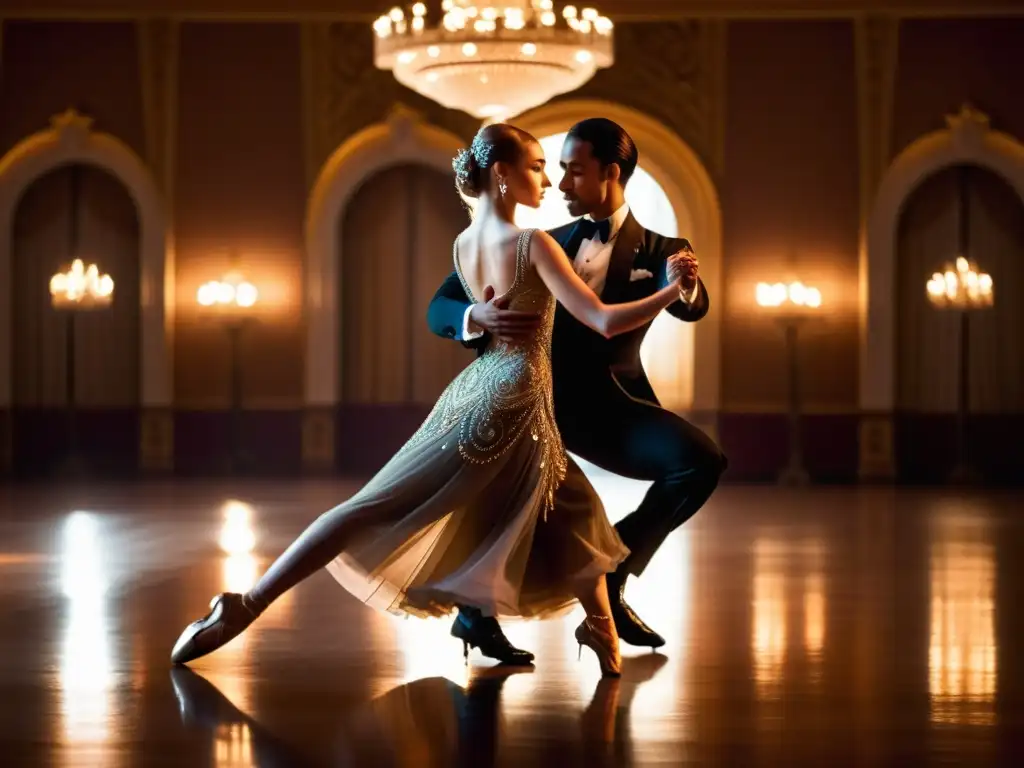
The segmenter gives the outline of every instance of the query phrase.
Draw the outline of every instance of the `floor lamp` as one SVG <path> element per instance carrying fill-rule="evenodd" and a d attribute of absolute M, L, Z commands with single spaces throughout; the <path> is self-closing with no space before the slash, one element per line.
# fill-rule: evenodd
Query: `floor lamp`
<path fill-rule="evenodd" d="M 203 308 L 212 312 L 223 324 L 229 336 L 230 352 L 230 408 L 231 414 L 229 462 L 231 471 L 237 471 L 246 463 L 242 431 L 242 415 L 243 411 L 242 392 L 241 338 L 242 330 L 252 319 L 251 313 L 258 301 L 259 293 L 254 285 L 232 273 L 219 280 L 210 281 L 204 284 L 197 290 L 196 301 Z"/>
<path fill-rule="evenodd" d="M 758 305 L 781 325 L 785 336 L 788 371 L 788 396 L 789 452 L 787 465 L 779 475 L 779 484 L 791 486 L 802 486 L 809 483 L 809 475 L 804 464 L 802 441 L 800 375 L 798 337 L 800 325 L 817 316 L 821 303 L 821 293 L 817 288 L 803 285 L 800 281 L 788 284 L 780 283 L 758 283 L 755 296 Z"/>
<path fill-rule="evenodd" d="M 49 288 L 52 306 L 64 315 L 65 329 L 65 373 L 68 453 L 66 464 L 73 473 L 80 469 L 79 462 L 77 432 L 75 365 L 76 366 L 75 333 L 76 319 L 81 313 L 105 309 L 113 303 L 114 281 L 108 274 L 101 274 L 96 264 L 85 265 L 81 259 L 75 259 L 68 271 L 55 273 L 50 279 Z"/>

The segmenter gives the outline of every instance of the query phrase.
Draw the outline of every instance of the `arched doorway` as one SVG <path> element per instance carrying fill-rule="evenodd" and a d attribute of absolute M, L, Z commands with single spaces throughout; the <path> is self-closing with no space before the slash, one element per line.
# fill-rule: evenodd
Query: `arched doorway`
<path fill-rule="evenodd" d="M 663 312 L 651 326 L 641 349 L 643 365 L 661 404 L 670 410 L 687 411 L 693 407 L 693 389 L 694 325 L 680 322 Z M 670 237 L 679 235 L 678 217 L 665 191 L 646 168 L 642 158 L 626 189 L 626 199 L 635 218 L 645 227 Z M 548 194 L 538 209 L 519 207 L 516 222 L 520 227 L 549 230 L 572 220 L 559 194 Z M 549 176 L 556 187 L 559 180 L 558 160 L 567 133 L 561 132 L 538 137 L 549 163 Z M 471 209 L 476 201 L 467 198 L 465 202 Z"/>
<path fill-rule="evenodd" d="M 897 228 L 896 350 L 897 466 L 899 476 L 912 481 L 943 481 L 957 455 L 955 419 L 959 401 L 959 314 L 934 310 L 923 287 L 929 277 L 959 255 L 957 243 L 966 236 L 966 255 L 993 277 L 996 288 L 995 307 L 970 317 L 967 388 L 969 397 L 968 446 L 976 468 L 1010 472 L 1005 454 L 1016 452 L 1017 434 L 1003 434 L 1007 418 L 1024 412 L 1024 308 L 1016 298 L 1024 292 L 1024 202 L 1009 183 L 993 170 L 973 165 L 955 165 L 934 173 L 907 197 Z"/>
<path fill-rule="evenodd" d="M 437 197 L 459 203 L 450 178 L 452 157 L 466 142 L 457 136 L 424 122 L 419 114 L 398 106 L 385 122 L 368 127 L 344 142 L 326 161 L 310 194 L 306 223 L 305 317 L 307 333 L 306 342 L 305 414 L 303 427 L 304 463 L 311 468 L 346 467 L 341 455 L 357 454 L 361 467 L 372 465 L 380 458 L 368 459 L 359 451 L 359 424 L 348 422 L 354 412 L 338 405 L 342 403 L 343 359 L 342 302 L 347 289 L 341 286 L 344 265 L 351 259 L 379 258 L 382 252 L 364 253 L 358 243 L 359 231 L 382 233 L 381 227 L 366 228 L 363 221 L 350 232 L 357 220 L 346 214 L 351 203 L 367 183 L 389 169 L 404 166 L 420 166 L 446 178 L 445 192 Z M 373 432 L 375 445 L 381 446 L 381 456 L 389 455 L 411 432 L 423 406 L 413 404 L 404 415 L 393 407 L 394 420 L 385 423 L 380 419 L 369 425 Z M 449 242 L 430 257 L 445 260 L 450 272 L 452 264 Z M 373 187 L 362 205 L 373 207 Z M 418 319 L 426 329 L 425 305 Z M 429 301 L 437 285 L 419 299 Z M 462 213 L 462 227 L 469 219 Z"/>
<path fill-rule="evenodd" d="M 106 471 L 134 469 L 138 443 L 137 411 L 140 401 L 139 312 L 139 225 L 133 200 L 120 181 L 95 165 L 69 164 L 46 173 L 27 188 L 15 211 L 11 236 L 11 289 L 13 444 L 14 467 L 17 474 L 45 474 L 70 458 Z M 52 308 L 48 282 L 54 273 L 65 270 L 75 257 L 96 265 L 116 283 L 112 306 L 91 312 L 63 312 Z"/>
<path fill-rule="evenodd" d="M 897 367 L 898 243 L 900 224 L 906 203 L 927 178 L 947 168 L 967 164 L 992 170 L 1008 182 L 1020 200 L 1024 202 L 1024 146 L 1012 136 L 992 129 L 987 116 L 966 105 L 957 114 L 946 116 L 946 128 L 926 134 L 912 143 L 893 161 L 879 187 L 867 227 L 866 267 L 862 280 L 861 343 L 860 347 L 861 473 L 864 477 L 890 478 L 895 474 L 894 415 L 898 409 Z M 933 256 L 940 264 L 956 254 L 950 253 L 954 241 Z"/>
<path fill-rule="evenodd" d="M 13 313 L 7 309 L 14 306 L 13 285 L 13 239 L 15 213 L 30 185 L 54 169 L 79 164 L 107 171 L 117 179 L 128 193 L 135 208 L 138 230 L 136 294 L 139 314 L 136 354 L 138 360 L 139 394 L 144 420 L 166 426 L 162 433 L 170 435 L 170 407 L 173 400 L 169 340 L 173 323 L 174 272 L 164 204 L 151 174 L 137 154 L 115 136 L 93 130 L 91 118 L 69 110 L 52 118 L 50 127 L 25 138 L 0 159 L 0 338 L 0 466 L 8 456 L 2 418 L 11 407 L 13 398 Z M 160 447 L 160 456 L 170 456 L 170 448 Z"/>
<path fill-rule="evenodd" d="M 339 460 L 346 468 L 357 471 L 374 469 L 382 464 L 423 419 L 444 388 L 472 358 L 472 353 L 461 345 L 434 336 L 424 322 L 429 301 L 453 267 L 451 245 L 469 220 L 449 174 L 422 164 L 406 163 L 388 167 L 365 181 L 348 203 L 339 223 L 340 250 L 346 255 L 339 268 L 341 355 L 339 373 L 342 421 L 348 438 L 338 442 Z M 352 441 L 351 435 L 375 434 L 375 441 Z"/>

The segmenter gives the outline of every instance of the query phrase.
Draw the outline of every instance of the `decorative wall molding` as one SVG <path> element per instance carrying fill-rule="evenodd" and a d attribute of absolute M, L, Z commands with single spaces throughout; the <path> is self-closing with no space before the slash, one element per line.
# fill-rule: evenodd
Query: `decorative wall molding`
<path fill-rule="evenodd" d="M 603 0 L 600 9 L 617 22 L 671 20 L 714 17 L 765 19 L 788 18 L 851 18 L 862 13 L 886 13 L 897 16 L 942 17 L 1021 15 L 1024 11 L 1017 0 Z M 165 17 L 213 22 L 234 20 L 274 22 L 303 20 L 369 22 L 389 6 L 376 0 L 293 0 L 277 9 L 253 0 L 148 0 L 144 3 L 132 0 L 5 0 L 5 14 L 11 18 L 74 19 L 135 19 L 153 17 Z"/>
<path fill-rule="evenodd" d="M 179 22 L 168 19 L 147 19 L 137 22 L 141 84 L 146 142 L 146 159 L 163 194 L 167 211 L 171 210 L 174 198 L 178 110 Z"/>
<path fill-rule="evenodd" d="M 574 123 L 586 117 L 602 115 L 622 125 L 637 144 L 644 167 L 665 192 L 677 216 L 679 232 L 691 241 L 701 260 L 701 276 L 710 297 L 710 308 L 706 317 L 694 324 L 694 398 L 692 409 L 698 411 L 716 411 L 720 401 L 720 333 L 724 287 L 722 273 L 722 217 L 715 184 L 696 152 L 672 130 L 652 117 L 620 104 L 593 100 L 559 100 L 529 111 L 512 122 L 539 137 L 565 132 Z"/>
<path fill-rule="evenodd" d="M 453 155 L 468 142 L 457 135 L 427 122 L 423 115 L 401 106 L 396 106 L 385 121 L 359 131 L 336 150 L 322 167 L 309 199 L 305 232 L 306 254 L 305 312 L 307 335 L 305 361 L 306 365 L 305 400 L 307 406 L 332 406 L 339 402 L 340 316 L 339 266 L 343 258 L 343 213 L 350 199 L 365 181 L 388 167 L 415 162 L 450 174 Z"/>
<path fill-rule="evenodd" d="M 987 115 L 965 105 L 959 113 L 946 117 L 947 127 L 922 136 L 905 149 L 890 166 L 879 188 L 868 224 L 867 249 L 868 264 L 866 330 L 860 353 L 860 408 L 867 411 L 892 412 L 896 399 L 896 239 L 901 213 L 908 198 L 926 178 L 950 166 L 969 164 L 985 167 L 999 174 L 1013 186 L 1024 201 L 1024 145 L 1013 136 L 991 129 Z"/>
<path fill-rule="evenodd" d="M 465 113 L 444 108 L 399 84 L 390 72 L 377 69 L 373 64 L 373 32 L 367 23 L 307 23 L 303 29 L 303 82 L 307 169 L 312 178 L 337 148 L 362 130 L 385 121 L 396 105 L 403 105 L 423 116 L 424 121 L 454 134 L 467 144 L 479 127 L 479 122 Z"/>
<path fill-rule="evenodd" d="M 725 84 L 725 59 L 727 40 L 727 24 L 718 20 L 689 20 L 667 23 L 639 23 L 616 26 L 616 55 L 619 61 L 629 61 L 629 66 L 615 66 L 598 72 L 593 79 L 574 92 L 557 97 L 551 104 L 589 100 L 601 100 L 614 93 L 619 102 L 657 120 L 669 128 L 696 153 L 715 178 L 720 178 L 724 163 Z"/>
<path fill-rule="evenodd" d="M 854 28 L 857 81 L 859 155 L 859 202 L 860 224 L 858 266 L 860 341 L 861 349 L 867 342 L 867 316 L 869 271 L 867 236 L 868 221 L 877 190 L 891 159 L 896 74 L 898 65 L 899 23 L 897 18 L 882 16 L 863 16 L 856 19 Z M 892 420 L 885 420 L 886 428 L 878 427 L 874 421 L 862 421 L 860 433 L 860 472 L 864 478 L 891 478 L 895 471 Z"/>
<path fill-rule="evenodd" d="M 855 48 L 856 54 L 860 160 L 860 194 L 862 221 L 866 223 L 877 188 L 891 159 L 895 84 L 898 62 L 899 20 L 891 17 L 866 16 L 855 21 Z"/>
<path fill-rule="evenodd" d="M 174 277 L 168 274 L 167 244 L 167 219 L 162 198 L 150 171 L 143 162 L 124 142 L 109 134 L 92 130 L 92 119 L 70 110 L 51 118 L 51 126 L 21 141 L 0 159 L 0 307 L 11 307 L 12 239 L 13 223 L 18 204 L 25 191 L 34 181 L 55 168 L 78 163 L 93 165 L 109 172 L 123 183 L 136 205 L 140 229 L 140 374 L 141 406 L 146 407 L 170 406 L 172 400 L 172 380 L 169 350 L 170 329 L 165 311 L 165 284 Z M 10 407 L 12 394 L 12 333 L 10 312 L 0 312 L 0 409 Z"/>

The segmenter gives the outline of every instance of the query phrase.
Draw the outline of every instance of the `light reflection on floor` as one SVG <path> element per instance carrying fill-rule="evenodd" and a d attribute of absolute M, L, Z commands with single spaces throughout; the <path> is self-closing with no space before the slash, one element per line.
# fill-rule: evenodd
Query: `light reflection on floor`
<path fill-rule="evenodd" d="M 998 647 L 995 642 L 995 555 L 989 527 L 982 520 L 967 518 L 954 512 L 938 516 L 933 523 L 930 559 L 930 594 L 929 687 L 932 720 L 940 723 L 992 725 L 995 719 L 994 703 L 997 695 Z"/>
<path fill-rule="evenodd" d="M 620 683 L 601 682 L 593 653 L 578 661 L 572 633 L 580 614 L 549 622 L 503 622 L 512 641 L 539 654 L 535 671 L 504 678 L 474 651 L 467 666 L 445 620 L 397 620 L 350 601 L 331 578 L 313 579 L 275 603 L 250 632 L 204 660 L 198 672 L 224 702 L 207 709 L 202 740 L 172 706 L 165 658 L 173 639 L 216 592 L 247 590 L 296 526 L 279 512 L 282 503 L 253 501 L 250 529 L 226 538 L 209 523 L 220 512 L 197 502 L 171 527 L 136 512 L 81 511 L 18 522 L 16 542 L 33 526 L 51 526 L 53 544 L 38 551 L 5 551 L 0 559 L 0 611 L 17 618 L 0 637 L 0 742 L 30 756 L 12 764 L 116 767 L 132 765 L 154 737 L 182 765 L 265 766 L 266 726 L 317 755 L 333 754 L 340 733 L 353 744 L 414 733 L 415 752 L 391 744 L 396 764 L 429 764 L 468 738 L 475 744 L 492 730 L 507 759 L 481 765 L 530 765 L 554 743 L 574 760 L 595 740 L 610 747 L 581 764 L 628 766 L 721 757 L 725 764 L 819 764 L 836 744 L 860 764 L 883 764 L 900 738 L 900 757 L 962 754 L 966 765 L 991 765 L 1024 700 L 1016 668 L 1022 650 L 1017 616 L 1021 526 L 1019 500 L 1000 498 L 971 502 L 942 495 L 816 490 L 787 495 L 774 489 L 726 489 L 719 493 L 697 523 L 671 537 L 641 580 L 630 580 L 627 598 L 668 639 L 663 655 L 626 647 L 631 664 Z M 615 521 L 637 505 L 647 484 L 623 481 L 585 466 Z M 144 489 L 125 492 L 124 509 L 145 509 Z M 241 542 L 230 554 L 216 551 L 223 541 Z M 897 692 L 910 704 L 887 710 Z M 275 499 L 288 499 L 288 485 L 273 490 Z M 328 487 L 323 501 L 334 501 L 340 493 Z M 197 534 L 210 538 L 206 549 L 196 546 Z M 8 535 L 12 523 L 0 519 L 0 534 Z"/>
<path fill-rule="evenodd" d="M 103 567 L 112 554 L 104 551 L 102 521 L 96 516 L 84 511 L 75 511 L 66 518 L 61 534 L 61 589 L 66 602 L 66 624 L 63 635 L 59 674 L 66 764 L 72 766 L 84 751 L 94 754 L 98 768 L 105 768 L 111 756 L 102 749 L 111 736 L 112 690 L 115 681 L 111 656 L 111 629 L 108 622 L 106 594 L 110 578 Z"/>

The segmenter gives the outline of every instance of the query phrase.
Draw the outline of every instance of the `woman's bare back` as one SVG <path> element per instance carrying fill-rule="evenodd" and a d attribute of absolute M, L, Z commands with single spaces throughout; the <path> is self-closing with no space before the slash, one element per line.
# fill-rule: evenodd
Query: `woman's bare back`
<path fill-rule="evenodd" d="M 484 227 L 476 230 L 471 226 L 457 237 L 455 247 L 456 268 L 472 294 L 469 298 L 474 302 L 484 301 L 485 288 L 491 287 L 496 297 L 504 296 L 513 286 L 516 279 L 517 265 L 517 243 L 522 230 L 510 225 Z"/>

